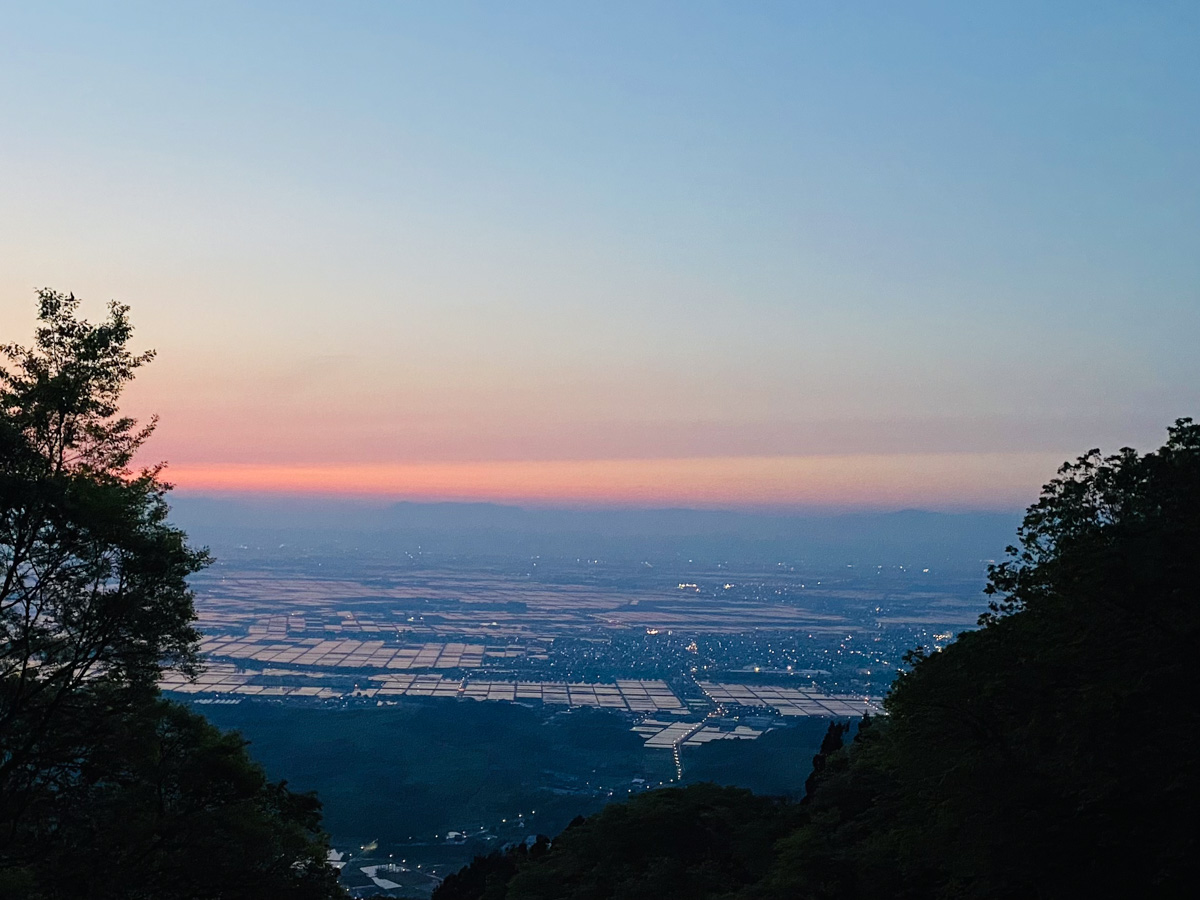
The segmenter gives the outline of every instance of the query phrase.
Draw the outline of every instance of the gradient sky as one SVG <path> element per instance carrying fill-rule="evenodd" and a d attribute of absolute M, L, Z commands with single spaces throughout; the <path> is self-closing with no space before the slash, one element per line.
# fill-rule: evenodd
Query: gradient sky
<path fill-rule="evenodd" d="M 129 392 L 130 407 L 163 416 L 150 456 L 167 459 L 181 489 L 330 491 L 393 496 L 688 505 L 1023 507 L 1060 461 L 1092 447 L 1157 447 L 1175 416 L 1200 414 L 1200 3 L 299 3 L 282 3 L 0 3 L 0 336 L 24 341 L 32 330 L 33 288 L 46 285 L 85 296 L 94 315 L 109 297 L 132 305 L 138 343 L 161 353 Z"/>

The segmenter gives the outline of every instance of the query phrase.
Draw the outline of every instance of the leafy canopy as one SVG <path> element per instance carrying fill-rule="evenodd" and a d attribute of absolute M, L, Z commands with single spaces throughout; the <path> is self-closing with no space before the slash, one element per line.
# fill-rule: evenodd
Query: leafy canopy
<path fill-rule="evenodd" d="M 836 724 L 817 755 L 802 804 L 753 811 L 747 800 L 689 787 L 672 800 L 657 791 L 569 830 L 538 852 L 481 859 L 434 895 L 455 900 L 517 900 L 528 897 L 710 897 L 734 900 L 874 900 L 878 898 L 1055 898 L 1085 896 L 1191 896 L 1200 840 L 1193 821 L 1200 799 L 1196 749 L 1200 744 L 1192 655 L 1200 630 L 1200 425 L 1180 418 L 1159 450 L 1142 455 L 1127 449 L 1106 457 L 1093 450 L 1061 469 L 1026 515 L 1008 559 L 988 569 L 989 613 L 941 652 L 915 652 L 885 700 L 889 716 L 863 721 L 848 746 Z M 689 846 L 672 845 L 681 834 Z"/>
<path fill-rule="evenodd" d="M 34 897 L 74 896 L 70 873 L 91 883 L 93 896 L 330 896 L 337 893 L 323 857 L 316 802 L 269 784 L 236 738 L 223 737 L 193 714 L 157 698 L 157 683 L 165 667 L 194 673 L 198 663 L 193 597 L 186 578 L 209 563 L 207 552 L 190 547 L 183 532 L 169 524 L 162 465 L 133 469 L 134 457 L 155 427 L 120 414 L 121 391 L 154 353 L 132 353 L 128 308 L 112 302 L 105 320 L 94 324 L 79 317 L 79 299 L 44 289 L 38 293 L 38 324 L 32 345 L 3 344 L 0 372 L 0 894 Z M 187 873 L 218 850 L 233 867 L 203 863 L 220 884 Z"/>

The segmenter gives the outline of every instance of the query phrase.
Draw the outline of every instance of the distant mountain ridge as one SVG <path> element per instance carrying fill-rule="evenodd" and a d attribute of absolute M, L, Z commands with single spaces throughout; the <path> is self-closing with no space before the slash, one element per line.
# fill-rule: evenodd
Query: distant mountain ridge
<path fill-rule="evenodd" d="M 491 503 L 370 503 L 362 501 L 301 498 L 224 497 L 178 494 L 173 497 L 173 518 L 193 535 L 216 548 L 246 544 L 301 544 L 317 549 L 351 546 L 370 553 L 421 546 L 432 552 L 489 555 L 582 555 L 629 559 L 682 554 L 718 559 L 900 562 L 935 561 L 977 562 L 1001 556 L 1020 518 L 1016 513 L 977 512 L 947 513 L 910 509 L 891 512 L 772 512 L 670 508 L 533 508 Z"/>

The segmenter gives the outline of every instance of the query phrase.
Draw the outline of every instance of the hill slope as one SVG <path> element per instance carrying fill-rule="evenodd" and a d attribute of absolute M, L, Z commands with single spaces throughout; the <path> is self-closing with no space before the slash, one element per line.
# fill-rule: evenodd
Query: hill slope
<path fill-rule="evenodd" d="M 1130 450 L 1105 459 L 1093 452 L 1061 470 L 1023 521 L 1008 561 L 991 568 L 988 589 L 995 602 L 979 627 L 937 654 L 916 650 L 887 698 L 888 718 L 869 723 L 848 746 L 820 758 L 805 803 L 789 804 L 710 786 L 656 792 L 577 824 L 552 842 L 483 860 L 443 885 L 436 900 L 532 900 L 536 898 L 731 898 L 773 900 L 785 898 L 1171 896 L 1188 894 L 1198 841 L 1193 816 L 1200 794 L 1194 757 L 1198 732 L 1189 653 L 1200 633 L 1200 605 L 1194 571 L 1200 556 L 1200 427 L 1181 419 L 1160 451 L 1141 456 Z"/>

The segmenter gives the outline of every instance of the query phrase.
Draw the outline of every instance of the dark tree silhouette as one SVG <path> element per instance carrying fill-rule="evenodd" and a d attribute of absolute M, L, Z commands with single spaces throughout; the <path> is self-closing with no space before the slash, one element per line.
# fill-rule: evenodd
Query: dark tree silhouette
<path fill-rule="evenodd" d="M 1026 516 L 1008 560 L 991 568 L 986 591 L 992 606 L 979 625 L 940 651 L 915 650 L 885 701 L 889 715 L 863 721 L 849 745 L 840 725 L 831 726 L 816 758 L 804 804 L 761 807 L 708 786 L 658 791 L 601 813 L 560 835 L 541 859 L 512 859 L 513 873 L 488 881 L 486 897 L 498 900 L 545 898 L 715 897 L 745 900 L 874 900 L 878 898 L 1050 898 L 1104 896 L 1192 897 L 1200 834 L 1193 821 L 1200 801 L 1200 773 L 1194 761 L 1200 734 L 1191 654 L 1200 635 L 1200 426 L 1181 418 L 1160 450 L 1142 455 L 1128 449 L 1107 458 L 1094 451 L 1063 467 Z M 478 897 L 463 880 L 458 900 Z"/>
<path fill-rule="evenodd" d="M 156 684 L 165 667 L 195 672 L 197 636 L 188 577 L 208 563 L 207 552 L 189 547 L 184 534 L 169 524 L 162 466 L 131 469 L 135 454 L 154 429 L 154 420 L 143 426 L 118 411 L 122 388 L 154 354 L 129 351 L 132 330 L 125 307 L 113 302 L 104 321 L 94 325 L 78 317 L 78 299 L 44 289 L 38 293 L 38 326 L 32 347 L 4 344 L 0 383 L 0 893 L 46 897 L 73 895 L 78 889 L 62 879 L 108 833 L 120 835 L 122 851 L 110 853 L 90 870 L 91 896 L 216 896 L 226 889 L 202 891 L 203 878 L 168 876 L 198 863 L 191 849 L 201 838 L 208 849 L 225 846 L 227 859 L 245 859 L 229 850 L 237 840 L 262 852 L 262 872 L 273 872 L 276 895 L 322 896 L 332 888 L 319 855 L 316 802 L 267 783 L 236 740 L 219 738 L 196 716 L 158 700 Z M 234 809 L 245 811 L 246 834 L 238 838 L 235 820 Z M 197 768 L 210 770 L 206 784 L 195 784 Z M 117 880 L 95 884 L 96 873 L 107 871 Z M 242 870 L 241 883 L 267 886 Z"/>
<path fill-rule="evenodd" d="M 815 792 L 827 765 L 829 758 L 843 747 L 843 738 L 849 729 L 849 724 L 835 721 L 830 723 L 817 753 L 813 757 L 811 762 L 812 770 L 805 782 L 805 793 L 801 803 L 807 803 Z"/>

